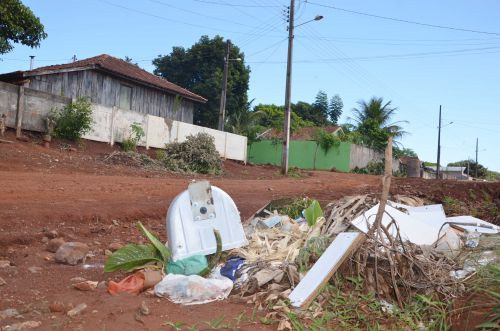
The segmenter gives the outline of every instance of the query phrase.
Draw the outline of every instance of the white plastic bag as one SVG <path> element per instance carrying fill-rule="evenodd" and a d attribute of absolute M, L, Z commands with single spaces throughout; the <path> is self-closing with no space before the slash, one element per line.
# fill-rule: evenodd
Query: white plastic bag
<path fill-rule="evenodd" d="M 154 288 L 155 295 L 161 297 L 166 297 L 171 301 L 175 303 L 187 305 L 202 304 L 218 300 L 224 300 L 229 294 L 233 287 L 233 283 L 230 279 L 220 275 L 220 271 L 216 271 L 211 274 L 209 278 L 204 278 L 197 275 L 190 275 L 190 276 L 170 274 L 166 275 Z"/>

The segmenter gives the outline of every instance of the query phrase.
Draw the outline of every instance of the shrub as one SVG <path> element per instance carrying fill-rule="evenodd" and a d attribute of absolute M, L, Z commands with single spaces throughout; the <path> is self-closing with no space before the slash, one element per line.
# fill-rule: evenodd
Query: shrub
<path fill-rule="evenodd" d="M 130 126 L 131 132 L 130 136 L 122 141 L 121 145 L 123 150 L 128 152 L 129 151 L 136 151 L 137 145 L 141 138 L 144 137 L 145 133 L 140 123 L 135 122 Z"/>
<path fill-rule="evenodd" d="M 333 134 L 329 133 L 323 129 L 316 129 L 313 135 L 313 138 L 321 149 L 323 149 L 323 150 L 326 155 L 328 151 L 333 147 L 339 147 L 341 142 L 339 138 Z"/>
<path fill-rule="evenodd" d="M 213 137 L 205 133 L 199 133 L 195 135 L 189 135 L 185 141 L 181 143 L 176 142 L 174 143 L 166 144 L 164 153 L 161 152 L 157 153 L 158 158 L 163 163 L 165 167 L 173 171 L 184 171 L 208 174 L 218 174 L 222 173 L 222 162 L 216 149 Z"/>
<path fill-rule="evenodd" d="M 49 119 L 53 120 L 55 124 L 54 133 L 55 137 L 72 140 L 77 140 L 90 131 L 92 123 L 92 105 L 89 98 L 82 97 L 73 102 L 70 103 L 61 109 L 53 109 L 49 115 Z"/>
<path fill-rule="evenodd" d="M 351 172 L 361 174 L 381 175 L 384 174 L 384 169 L 385 167 L 384 160 L 380 161 L 377 161 L 373 160 L 368 163 L 366 167 L 362 168 L 355 167 Z"/>

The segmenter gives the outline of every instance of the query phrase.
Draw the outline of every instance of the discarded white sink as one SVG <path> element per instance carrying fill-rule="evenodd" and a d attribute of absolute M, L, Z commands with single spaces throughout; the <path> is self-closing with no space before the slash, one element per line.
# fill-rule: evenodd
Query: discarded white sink
<path fill-rule="evenodd" d="M 169 208 L 166 219 L 166 225 L 169 247 L 174 261 L 195 255 L 208 255 L 216 252 L 216 242 L 213 229 L 217 229 L 220 233 L 222 242 L 222 250 L 226 250 L 241 247 L 248 244 L 241 222 L 240 214 L 234 202 L 229 195 L 218 187 L 211 186 L 207 180 L 190 183 L 188 190 L 181 193 L 174 199 Z"/>

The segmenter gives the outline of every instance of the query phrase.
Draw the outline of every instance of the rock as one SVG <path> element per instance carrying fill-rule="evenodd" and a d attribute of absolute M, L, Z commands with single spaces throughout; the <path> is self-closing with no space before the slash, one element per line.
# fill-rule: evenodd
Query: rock
<path fill-rule="evenodd" d="M 59 235 L 57 231 L 56 230 L 52 230 L 45 233 L 45 234 L 49 239 L 53 239 L 59 237 Z"/>
<path fill-rule="evenodd" d="M 74 308 L 67 312 L 67 314 L 69 317 L 73 317 L 78 315 L 82 313 L 87 307 L 88 306 L 84 303 L 81 303 Z"/>
<path fill-rule="evenodd" d="M 6 285 L 7 284 L 5 280 L 1 277 L 0 278 L 0 286 Z"/>
<path fill-rule="evenodd" d="M 150 314 L 150 310 L 148 306 L 147 306 L 145 301 L 142 301 L 140 308 L 139 306 L 139 311 L 142 315 L 146 316 Z"/>
<path fill-rule="evenodd" d="M 10 331 L 14 331 L 31 329 L 38 328 L 42 323 L 39 321 L 26 321 L 24 322 L 16 323 L 5 327 L 1 330 Z"/>
<path fill-rule="evenodd" d="M 122 244 L 118 242 L 113 242 L 115 243 L 111 243 L 108 247 L 108 249 L 112 252 L 113 252 L 123 247 L 123 245 Z"/>
<path fill-rule="evenodd" d="M 38 273 L 42 271 L 42 268 L 37 266 L 31 266 L 33 267 L 29 267 L 28 270 L 32 273 Z"/>
<path fill-rule="evenodd" d="M 46 250 L 53 253 L 56 253 L 60 246 L 62 246 L 65 242 L 66 241 L 62 238 L 54 238 L 50 240 L 47 245 Z"/>
<path fill-rule="evenodd" d="M 6 268 L 10 266 L 11 264 L 9 260 L 0 260 L 0 269 Z"/>
<path fill-rule="evenodd" d="M 97 289 L 107 289 L 107 285 L 106 281 L 100 281 L 97 285 Z"/>
<path fill-rule="evenodd" d="M 56 262 L 72 265 L 76 265 L 84 260 L 89 250 L 89 248 L 86 244 L 78 242 L 68 242 L 60 246 L 56 252 L 55 257 Z"/>
<path fill-rule="evenodd" d="M 20 136 L 15 138 L 18 140 L 24 142 L 28 142 L 30 141 L 28 137 L 26 136 Z"/>
<path fill-rule="evenodd" d="M 46 243 L 45 244 L 49 242 L 49 238 L 46 236 L 45 235 L 42 239 L 42 243 Z"/>
<path fill-rule="evenodd" d="M 20 315 L 17 309 L 10 308 L 2 311 L 0 311 L 0 321 L 7 318 L 16 317 Z"/>
<path fill-rule="evenodd" d="M 70 281 L 73 283 L 75 283 L 87 281 L 88 280 L 82 277 L 73 277 L 75 278 L 71 278 Z"/>
<path fill-rule="evenodd" d="M 119 222 L 117 220 L 113 219 L 112 221 L 113 225 L 118 226 L 119 226 Z"/>
<path fill-rule="evenodd" d="M 104 252 L 105 256 L 109 256 L 113 254 L 112 253 L 110 250 L 106 249 Z"/>
<path fill-rule="evenodd" d="M 77 289 L 81 291 L 89 291 L 93 290 L 97 287 L 98 283 L 99 282 L 93 281 L 83 281 L 85 282 L 81 282 L 74 284 L 73 283 L 73 288 Z"/>
<path fill-rule="evenodd" d="M 55 301 L 49 305 L 49 310 L 52 312 L 62 312 L 66 311 L 66 308 L 64 303 L 59 301 Z"/>

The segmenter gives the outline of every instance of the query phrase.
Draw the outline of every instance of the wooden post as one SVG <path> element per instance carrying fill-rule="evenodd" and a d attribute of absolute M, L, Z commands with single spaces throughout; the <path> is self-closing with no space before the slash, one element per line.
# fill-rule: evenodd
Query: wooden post
<path fill-rule="evenodd" d="M 114 132 L 115 124 L 116 106 L 113 106 L 112 108 L 111 117 L 110 134 L 110 145 L 113 146 L 114 144 Z"/>
<path fill-rule="evenodd" d="M 224 136 L 225 136 L 224 139 L 224 154 L 223 156 L 225 161 L 227 158 L 227 144 L 228 136 L 227 131 Z"/>
<path fill-rule="evenodd" d="M 17 105 L 16 114 L 16 137 L 19 137 L 18 138 L 22 136 L 22 124 L 24 109 L 25 100 L 24 95 L 24 86 L 19 86 L 18 95 Z"/>
<path fill-rule="evenodd" d="M 149 133 L 150 119 L 150 115 L 146 115 L 146 128 L 145 132 L 146 144 L 146 149 L 149 150 Z"/>

